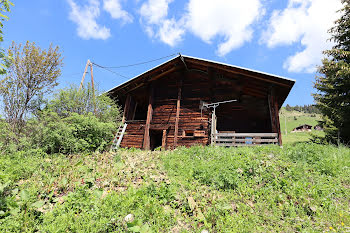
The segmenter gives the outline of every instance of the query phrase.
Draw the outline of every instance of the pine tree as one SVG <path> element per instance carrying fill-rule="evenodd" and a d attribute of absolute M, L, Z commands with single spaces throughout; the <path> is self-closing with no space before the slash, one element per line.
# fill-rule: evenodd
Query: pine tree
<path fill-rule="evenodd" d="M 340 139 L 343 143 L 350 144 L 350 0 L 342 0 L 344 7 L 340 10 L 341 16 L 335 23 L 335 26 L 328 31 L 332 34 L 331 39 L 335 44 L 331 50 L 323 51 L 326 56 L 322 61 L 323 65 L 317 70 L 321 75 L 316 77 L 315 88 L 319 91 L 314 96 L 318 108 L 324 116 L 322 124 L 326 134 L 326 138 L 328 141 L 335 142 Z"/>
<path fill-rule="evenodd" d="M 292 111 L 292 107 L 288 104 L 286 106 L 286 111 Z"/>

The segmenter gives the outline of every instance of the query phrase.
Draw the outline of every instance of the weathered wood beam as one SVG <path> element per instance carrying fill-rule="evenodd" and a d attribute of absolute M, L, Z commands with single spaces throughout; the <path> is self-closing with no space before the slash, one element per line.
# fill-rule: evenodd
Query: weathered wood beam
<path fill-rule="evenodd" d="M 278 102 L 276 97 L 275 95 L 274 100 L 275 113 L 276 117 L 275 115 L 276 121 L 275 119 L 276 126 L 276 130 L 278 134 L 278 142 L 279 146 L 282 146 L 282 138 L 280 126 L 279 115 Z"/>
<path fill-rule="evenodd" d="M 160 68 L 160 70 L 165 70 L 179 62 L 178 60 L 174 60 L 168 63 L 164 64 L 156 69 L 149 70 L 149 71 L 138 76 L 130 80 L 122 86 L 119 86 L 119 87 L 112 90 L 112 91 L 116 91 L 127 87 L 128 86 L 132 84 L 136 81 L 141 78 L 142 79 L 146 77 L 153 76 L 153 73 L 157 72 Z"/>
<path fill-rule="evenodd" d="M 178 90 L 177 106 L 176 111 L 175 127 L 174 136 L 174 148 L 176 148 L 178 139 L 178 135 L 179 121 L 180 111 L 181 105 L 180 107 L 181 102 L 181 98 L 182 86 L 183 83 L 182 78 L 179 83 Z"/>
<path fill-rule="evenodd" d="M 264 77 L 261 77 L 262 75 L 258 73 L 255 75 L 251 74 L 252 72 L 253 71 L 242 70 L 238 70 L 238 68 L 226 68 L 219 64 L 204 63 L 201 61 L 194 60 L 190 59 L 192 60 L 187 60 L 188 62 L 201 65 L 205 65 L 209 67 L 214 68 L 225 71 L 229 73 L 236 74 L 240 74 L 245 76 L 248 77 L 260 80 L 282 86 L 288 87 L 292 86 L 290 84 L 284 83 L 289 81 L 285 80 L 281 80 L 281 82 L 276 81 L 272 80 L 272 77 L 267 77 L 269 76 Z"/>
<path fill-rule="evenodd" d="M 149 79 L 149 81 L 153 81 L 165 76 L 166 75 L 168 74 L 176 71 L 179 70 L 179 67 L 174 67 L 168 70 L 158 74 Z"/>
<path fill-rule="evenodd" d="M 166 142 L 167 134 L 167 130 L 165 130 L 167 129 L 163 130 L 162 141 L 162 150 L 166 150 Z"/>
<path fill-rule="evenodd" d="M 139 84 L 132 88 L 126 91 L 126 93 L 128 93 L 132 92 L 132 91 L 137 89 L 143 86 L 144 84 L 145 83 L 140 83 L 142 84 Z"/>
<path fill-rule="evenodd" d="M 215 110 L 214 108 L 212 112 L 211 123 L 211 145 L 214 145 L 215 143 L 215 137 L 217 126 L 217 117 L 215 111 Z"/>
<path fill-rule="evenodd" d="M 150 150 L 150 125 L 152 120 L 153 110 L 154 92 L 153 86 L 150 86 L 149 97 L 149 101 L 147 115 L 146 123 L 145 128 L 144 135 L 143 148 L 146 150 Z"/>
<path fill-rule="evenodd" d="M 271 88 L 268 93 L 268 104 L 270 116 L 271 128 L 272 132 L 274 132 L 275 134 L 276 131 L 274 119 L 275 115 L 274 113 L 273 100 Z"/>
<path fill-rule="evenodd" d="M 280 129 L 279 115 L 278 102 L 275 93 L 274 87 L 270 88 L 268 96 L 268 102 L 270 114 L 271 123 L 272 131 L 273 132 L 278 134 L 278 143 L 281 147 L 282 145 L 282 137 Z"/>
<path fill-rule="evenodd" d="M 135 101 L 135 104 L 132 115 L 132 119 L 130 120 L 134 120 L 135 119 L 136 109 L 137 111 L 138 102 Z"/>
<path fill-rule="evenodd" d="M 128 119 L 128 114 L 130 106 L 131 98 L 131 97 L 129 94 L 126 99 L 126 101 L 124 107 L 122 122 L 124 124 Z"/>

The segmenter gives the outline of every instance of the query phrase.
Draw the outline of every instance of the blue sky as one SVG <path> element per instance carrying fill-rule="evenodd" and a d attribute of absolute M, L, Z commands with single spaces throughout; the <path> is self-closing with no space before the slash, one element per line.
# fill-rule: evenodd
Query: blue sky
<path fill-rule="evenodd" d="M 187 0 L 35 0 L 14 2 L 9 21 L 5 23 L 3 48 L 7 48 L 11 42 L 24 43 L 29 40 L 46 49 L 51 44 L 60 46 L 64 59 L 64 64 L 59 88 L 73 83 L 79 85 L 87 59 L 104 66 L 115 66 L 131 64 L 157 58 L 176 53 L 223 62 L 295 79 L 296 84 L 286 102 L 291 105 L 313 104 L 313 82 L 315 78 L 316 66 L 320 64 L 323 50 L 331 48 L 332 43 L 326 40 L 331 37 L 327 32 L 339 15 L 335 11 L 341 8 L 340 0 Z M 107 90 L 127 80 L 110 72 L 94 67 L 94 78 L 102 90 Z M 165 60 L 134 67 L 117 69 L 114 71 L 131 78 L 165 61 Z"/>

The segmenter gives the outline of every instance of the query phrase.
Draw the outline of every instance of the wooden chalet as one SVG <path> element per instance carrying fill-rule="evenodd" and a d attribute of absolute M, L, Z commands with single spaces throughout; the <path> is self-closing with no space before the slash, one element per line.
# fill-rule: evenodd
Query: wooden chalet
<path fill-rule="evenodd" d="M 304 124 L 302 125 L 301 125 L 293 129 L 292 132 L 299 132 L 312 131 L 312 127 L 313 129 L 312 125 Z"/>
<path fill-rule="evenodd" d="M 142 148 L 147 150 L 156 148 L 161 146 L 167 149 L 172 149 L 178 146 L 191 146 L 197 144 L 207 145 L 211 144 L 221 146 L 243 146 L 267 144 L 282 144 L 278 112 L 296 81 L 289 79 L 239 67 L 187 56 L 180 55 L 108 91 L 110 96 L 118 99 L 123 108 L 123 125 L 116 136 L 119 146 L 124 148 L 129 147 Z"/>

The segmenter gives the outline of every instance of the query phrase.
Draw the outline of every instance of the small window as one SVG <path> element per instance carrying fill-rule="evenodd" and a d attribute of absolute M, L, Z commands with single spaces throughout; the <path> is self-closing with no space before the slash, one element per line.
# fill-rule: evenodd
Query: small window
<path fill-rule="evenodd" d="M 194 135 L 194 131 L 185 131 L 185 136 L 189 137 L 193 137 Z"/>
<path fill-rule="evenodd" d="M 205 137 L 205 131 L 203 130 L 183 130 L 182 132 L 182 136 L 185 137 Z"/>
<path fill-rule="evenodd" d="M 194 137 L 194 130 L 183 130 L 182 133 L 182 137 Z"/>

